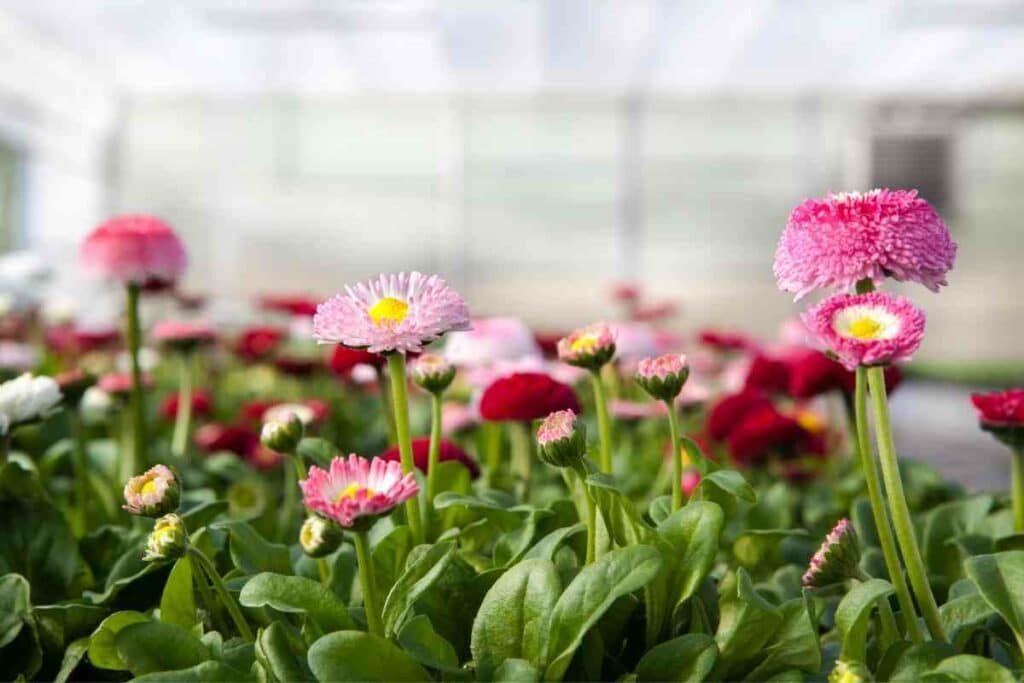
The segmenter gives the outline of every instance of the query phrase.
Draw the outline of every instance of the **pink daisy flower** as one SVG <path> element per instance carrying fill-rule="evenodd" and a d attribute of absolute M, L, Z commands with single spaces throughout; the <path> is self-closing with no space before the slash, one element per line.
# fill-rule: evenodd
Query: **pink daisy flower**
<path fill-rule="evenodd" d="M 862 294 L 837 294 L 826 299 L 805 313 L 803 317 L 804 323 L 824 347 L 832 351 L 847 370 L 855 370 L 858 365 L 870 366 L 884 365 L 909 359 L 922 343 L 925 324 L 925 314 L 906 298 L 881 292 Z"/>
<path fill-rule="evenodd" d="M 371 461 L 352 453 L 348 458 L 334 457 L 327 471 L 315 466 L 310 468 L 307 479 L 300 481 L 306 507 L 333 520 L 343 527 L 352 528 L 358 518 L 384 515 L 400 504 L 418 494 L 419 488 L 412 473 L 403 475 L 401 465 L 397 462 L 376 458 Z"/>
<path fill-rule="evenodd" d="M 558 359 L 573 366 L 589 368 L 598 368 L 604 365 L 614 356 L 616 349 L 616 339 L 610 327 L 602 322 L 579 328 L 557 342 Z"/>
<path fill-rule="evenodd" d="M 173 470 L 159 463 L 142 474 L 129 479 L 124 488 L 125 504 L 123 508 L 132 514 L 153 517 L 158 517 L 175 511 L 178 507 L 181 491 L 180 484 Z"/>
<path fill-rule="evenodd" d="M 152 339 L 157 343 L 168 348 L 185 351 L 210 344 L 216 341 L 216 333 L 210 325 L 200 322 L 165 321 L 157 324 L 151 332 Z"/>
<path fill-rule="evenodd" d="M 145 215 L 126 215 L 112 218 L 99 226 L 88 235 L 80 250 L 80 263 L 88 271 L 98 276 L 126 283 L 132 283 L 151 288 L 160 288 L 172 285 L 180 278 L 187 264 L 185 249 L 177 235 L 167 223 L 156 217 Z"/>
<path fill-rule="evenodd" d="M 829 194 L 825 199 L 808 199 L 793 210 L 779 241 L 774 264 L 774 272 L 780 289 L 796 293 L 796 300 L 817 288 L 849 289 L 862 279 L 869 279 L 879 285 L 886 276 L 901 281 L 919 282 L 935 292 L 946 283 L 946 273 L 952 269 L 957 249 L 944 222 L 931 205 L 917 195 L 916 191 L 878 189 L 865 193 Z"/>
<path fill-rule="evenodd" d="M 320 343 L 330 343 L 365 349 L 371 353 L 406 352 L 421 352 L 423 345 L 439 338 L 447 332 L 471 329 L 468 309 L 463 299 L 438 275 L 426 276 L 418 272 L 393 274 L 382 274 L 375 279 L 346 288 L 345 293 L 336 295 L 319 305 L 313 320 L 313 336 Z"/>

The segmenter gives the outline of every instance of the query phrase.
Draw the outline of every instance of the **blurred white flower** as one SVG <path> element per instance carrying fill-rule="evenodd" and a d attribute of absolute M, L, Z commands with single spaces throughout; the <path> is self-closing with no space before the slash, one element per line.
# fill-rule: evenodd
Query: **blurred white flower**
<path fill-rule="evenodd" d="M 41 311 L 42 320 L 49 325 L 58 325 L 69 324 L 74 322 L 77 307 L 75 301 L 70 298 L 62 296 L 56 296 L 48 299 L 44 302 Z"/>
<path fill-rule="evenodd" d="M 282 403 L 271 407 L 266 410 L 263 415 L 263 422 L 287 422 L 290 415 L 295 415 L 304 426 L 308 426 L 312 424 L 316 417 L 315 411 L 309 406 L 298 403 Z"/>
<path fill-rule="evenodd" d="M 22 424 L 46 417 L 60 404 L 61 392 L 57 383 L 52 377 L 35 377 L 27 373 L 0 385 L 0 414 L 4 415 L 6 424 L 0 421 L 4 434 Z"/>
<path fill-rule="evenodd" d="M 80 409 L 84 421 L 90 424 L 95 424 L 103 422 L 109 415 L 114 408 L 114 402 L 112 397 L 106 392 L 94 386 L 86 390 L 82 398 Z"/>

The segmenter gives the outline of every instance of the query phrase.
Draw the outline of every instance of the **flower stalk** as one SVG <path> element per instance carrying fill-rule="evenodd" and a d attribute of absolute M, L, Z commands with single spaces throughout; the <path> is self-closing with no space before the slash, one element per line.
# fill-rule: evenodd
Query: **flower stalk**
<path fill-rule="evenodd" d="M 364 609 L 369 632 L 384 638 L 384 628 L 369 544 L 366 531 L 353 529 L 352 534 L 357 556 L 358 572 L 361 590 L 363 595 Z"/>
<path fill-rule="evenodd" d="M 593 387 L 598 426 L 599 440 L 599 465 L 602 472 L 612 474 L 612 429 L 607 400 L 607 396 L 599 368 L 590 370 Z"/>
<path fill-rule="evenodd" d="M 172 454 L 180 461 L 186 461 L 188 454 L 188 442 L 192 411 L 193 390 L 192 381 L 191 355 L 186 353 L 178 353 L 179 375 L 179 385 L 177 409 L 172 444 Z"/>
<path fill-rule="evenodd" d="M 672 460 L 672 483 L 671 490 L 673 511 L 681 509 L 683 501 L 682 478 L 682 461 L 679 446 L 679 419 L 672 400 L 665 401 L 667 409 L 670 432 L 670 456 Z"/>
<path fill-rule="evenodd" d="M 439 467 L 442 419 L 442 400 L 440 392 L 431 394 L 431 426 L 426 479 L 427 517 L 425 524 L 427 536 L 432 538 L 440 530 L 438 513 L 434 508 L 433 500 L 437 493 L 437 472 Z"/>
<path fill-rule="evenodd" d="M 202 551 L 189 544 L 186 551 L 201 571 L 209 579 L 214 591 L 225 608 L 239 633 L 245 641 L 251 642 L 255 639 L 253 633 L 236 601 L 228 591 L 215 567 Z"/>
<path fill-rule="evenodd" d="M 77 405 L 67 409 L 68 420 L 72 438 L 72 458 L 74 478 L 75 504 L 76 513 L 75 518 L 76 531 L 79 536 L 84 535 L 88 528 L 89 473 L 84 430 Z"/>
<path fill-rule="evenodd" d="M 1024 447 L 1013 449 L 1011 468 L 1011 491 L 1014 531 L 1018 533 L 1024 532 Z"/>
<path fill-rule="evenodd" d="M 141 289 L 139 283 L 129 282 L 126 286 L 126 320 L 125 337 L 130 363 L 132 386 L 130 401 L 131 421 L 131 450 L 122 461 L 129 460 L 124 469 L 131 473 L 137 472 L 145 462 L 146 427 L 145 420 L 145 404 L 143 383 L 139 355 L 141 340 L 141 332 L 139 312 L 140 293 Z"/>
<path fill-rule="evenodd" d="M 414 467 L 409 420 L 406 378 L 406 362 L 404 353 L 392 352 L 387 355 L 397 439 L 403 473 L 408 474 L 414 472 Z M 411 497 L 405 504 L 408 525 L 415 543 L 421 543 L 424 539 L 418 497 Z"/>

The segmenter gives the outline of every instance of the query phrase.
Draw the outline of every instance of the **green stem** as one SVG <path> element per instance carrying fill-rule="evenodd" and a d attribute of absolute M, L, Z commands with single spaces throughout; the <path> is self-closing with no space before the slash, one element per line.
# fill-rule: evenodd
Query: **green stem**
<path fill-rule="evenodd" d="M 72 451 L 74 478 L 76 512 L 75 517 L 75 526 L 79 536 L 83 535 L 88 527 L 88 505 L 90 485 L 89 480 L 89 471 L 86 450 L 86 443 L 80 415 L 78 411 L 78 406 L 70 406 L 67 412 L 72 439 Z"/>
<path fill-rule="evenodd" d="M 894 587 L 900 608 L 906 635 L 915 643 L 923 642 L 924 636 L 917 618 L 917 613 L 907 585 L 888 514 L 886 510 L 877 464 L 872 454 L 867 413 L 867 381 L 865 368 L 857 368 L 854 402 L 856 434 L 853 446 L 860 460 L 862 470 L 866 481 L 872 513 L 889 577 Z"/>
<path fill-rule="evenodd" d="M 223 605 L 227 610 L 237 630 L 244 640 L 250 642 L 254 641 L 254 636 L 237 603 L 228 591 L 216 569 L 202 551 L 190 545 L 187 550 L 209 579 L 215 592 Z"/>
<path fill-rule="evenodd" d="M 172 454 L 181 462 L 186 460 L 188 453 L 188 442 L 192 410 L 193 391 L 192 387 L 191 356 L 185 353 L 178 354 L 179 370 L 179 381 L 178 404 L 172 443 Z"/>
<path fill-rule="evenodd" d="M 317 565 L 318 573 L 321 583 L 326 586 L 330 586 L 330 569 L 325 558 L 317 558 Z"/>
<path fill-rule="evenodd" d="M 383 412 L 388 434 L 388 441 L 389 445 L 395 445 L 399 442 L 396 431 L 395 418 L 392 409 L 392 400 L 385 375 L 382 367 L 375 367 L 377 375 L 377 383 L 380 395 L 382 414 Z"/>
<path fill-rule="evenodd" d="M 440 393 L 434 393 L 431 397 L 431 425 L 426 482 L 427 513 L 424 522 L 425 532 L 429 538 L 441 530 L 436 528 L 438 520 L 438 515 L 433 506 L 433 502 L 437 492 L 437 472 L 439 468 L 439 459 L 441 442 L 442 412 L 442 402 Z"/>
<path fill-rule="evenodd" d="M 193 582 L 197 589 L 201 600 L 209 614 L 211 621 L 215 628 L 223 631 L 223 626 L 220 622 L 220 615 L 217 609 L 217 604 L 208 584 L 205 573 L 202 566 L 193 553 L 188 553 L 188 558 L 192 567 Z"/>
<path fill-rule="evenodd" d="M 527 499 L 531 489 L 533 453 L 534 440 L 528 423 L 522 422 L 508 422 L 510 440 L 512 451 L 512 460 L 522 486 L 521 496 L 523 500 Z"/>
<path fill-rule="evenodd" d="M 883 369 L 876 366 L 867 369 L 867 373 L 875 420 L 876 438 L 887 496 L 896 534 L 907 569 L 911 585 L 925 621 L 933 638 L 941 642 L 948 642 L 935 599 L 930 587 L 915 534 L 899 470 L 890 423 Z"/>
<path fill-rule="evenodd" d="M 130 455 L 130 471 L 134 476 L 146 462 L 145 454 L 146 436 L 145 413 L 145 399 L 139 355 L 141 336 L 139 313 L 140 286 L 130 282 L 126 287 L 126 343 L 129 356 L 132 381 L 132 390 L 130 404 L 132 419 L 132 447 Z"/>
<path fill-rule="evenodd" d="M 410 473 L 414 471 L 414 463 L 409 422 L 405 364 L 405 356 L 400 353 L 389 353 L 387 357 L 390 378 L 397 439 L 403 473 Z M 418 496 L 408 499 L 405 504 L 408 523 L 414 543 L 422 543 L 424 538 L 421 520 Z"/>
<path fill-rule="evenodd" d="M 679 432 L 678 417 L 672 400 L 664 401 L 668 411 L 668 418 L 670 430 L 670 455 L 672 462 L 672 474 L 673 478 L 671 486 L 672 504 L 672 511 L 679 510 L 682 506 L 683 497 L 682 484 L 682 465 L 679 446 Z"/>
<path fill-rule="evenodd" d="M 129 409 L 121 412 L 119 417 L 120 427 L 119 443 L 118 444 L 121 455 L 119 462 L 118 480 L 114 482 L 114 491 L 119 491 L 130 478 L 140 473 L 134 457 L 134 436 L 133 419 Z"/>
<path fill-rule="evenodd" d="M 302 460 L 296 453 L 285 454 L 292 466 L 284 466 L 284 496 L 281 510 L 279 511 L 277 537 L 279 541 L 287 541 L 290 532 L 294 525 L 295 513 L 297 505 L 299 487 L 298 481 L 306 478 L 307 474 L 305 466 Z"/>
<path fill-rule="evenodd" d="M 608 474 L 612 473 L 612 428 L 608 409 L 606 392 L 599 369 L 593 369 L 591 373 L 597 416 L 600 443 L 599 460 L 600 470 Z"/>
<path fill-rule="evenodd" d="M 586 521 L 587 533 L 586 560 L 587 565 L 592 564 L 596 558 L 596 545 L 597 541 L 596 532 L 596 520 L 597 510 L 595 502 L 586 481 L 587 475 L 585 469 L 581 463 L 577 471 L 585 500 L 587 517 Z"/>
<path fill-rule="evenodd" d="M 899 632 L 893 611 L 886 595 L 878 599 L 878 606 L 881 628 L 881 640 L 884 644 L 882 650 L 884 653 L 888 646 L 895 642 L 899 639 Z M 871 577 L 858 568 L 858 580 L 862 582 L 871 580 Z"/>
<path fill-rule="evenodd" d="M 11 436 L 10 431 L 0 436 L 0 467 L 3 467 L 8 461 L 11 442 Z"/>
<path fill-rule="evenodd" d="M 366 532 L 353 530 L 352 534 L 356 551 L 360 584 L 363 595 L 364 607 L 369 632 L 382 637 L 384 636 L 384 628 L 378 598 L 373 564 Z"/>
<path fill-rule="evenodd" d="M 484 422 L 481 426 L 482 431 L 483 449 L 487 471 L 488 485 L 492 488 L 496 487 L 499 471 L 501 466 L 502 446 L 502 429 L 500 423 L 494 422 Z"/>
<path fill-rule="evenodd" d="M 1012 470 L 1012 477 L 1011 492 L 1014 527 L 1014 531 L 1020 533 L 1024 532 L 1024 448 L 1016 448 L 1013 453 L 1013 457 L 1011 466 Z"/>

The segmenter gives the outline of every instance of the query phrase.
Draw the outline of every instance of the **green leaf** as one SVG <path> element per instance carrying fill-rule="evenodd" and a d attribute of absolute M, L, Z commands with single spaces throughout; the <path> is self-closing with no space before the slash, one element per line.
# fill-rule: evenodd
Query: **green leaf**
<path fill-rule="evenodd" d="M 61 511 L 47 501 L 7 499 L 0 502 L 0 574 L 17 573 L 29 579 L 32 601 L 37 604 L 50 604 L 68 597 L 71 584 L 80 565 L 80 556 L 77 543 Z M 15 463 L 8 463 L 7 468 L 16 467 Z"/>
<path fill-rule="evenodd" d="M 259 631 L 255 644 L 256 657 L 274 678 L 279 681 L 308 681 L 312 676 L 307 664 L 304 644 L 291 636 L 283 622 L 275 622 Z"/>
<path fill-rule="evenodd" d="M 962 563 L 960 555 L 948 546 L 950 540 L 974 531 L 983 523 L 993 501 L 992 496 L 978 496 L 943 504 L 930 510 L 925 517 L 921 548 L 924 561 L 929 574 L 944 576 L 950 583 L 962 575 Z"/>
<path fill-rule="evenodd" d="M 718 550 L 720 533 L 724 524 L 724 514 L 720 506 L 713 503 L 701 501 L 692 501 L 668 517 L 658 526 L 657 533 L 671 545 L 678 560 L 673 564 L 670 581 L 674 605 L 678 606 L 691 596 L 712 567 Z"/>
<path fill-rule="evenodd" d="M 16 574 L 9 574 L 0 578 L 0 679 L 7 680 L 23 677 L 32 678 L 40 670 L 43 655 L 39 635 L 32 614 L 29 583 L 21 576 Z"/>
<path fill-rule="evenodd" d="M 738 471 L 722 469 L 710 473 L 703 477 L 698 487 L 701 491 L 707 493 L 709 489 L 716 488 L 735 498 L 752 504 L 757 501 L 757 496 L 753 489 Z"/>
<path fill-rule="evenodd" d="M 916 683 L 921 680 L 924 675 L 938 665 L 942 660 L 955 654 L 949 645 L 932 641 L 906 647 L 902 651 L 894 650 L 899 653 L 895 662 L 887 662 L 889 655 L 888 651 L 879 666 L 876 675 L 876 679 L 893 683 Z M 890 650 L 897 648 L 898 644 L 893 646 Z M 891 665 L 892 671 L 888 671 Z"/>
<path fill-rule="evenodd" d="M 209 652 L 200 640 L 189 631 L 173 624 L 161 622 L 147 622 L 127 625 L 116 633 L 114 638 L 118 654 L 129 670 L 136 676 L 162 671 L 169 671 L 189 668 L 209 659 Z"/>
<path fill-rule="evenodd" d="M 662 643 L 649 650 L 638 663 L 636 670 L 637 679 L 642 682 L 698 683 L 706 679 L 714 666 L 718 656 L 718 649 L 713 638 L 705 634 L 688 634 Z"/>
<path fill-rule="evenodd" d="M 356 628 L 347 609 L 331 590 L 317 582 L 303 577 L 288 576 L 267 572 L 256 575 L 244 585 L 239 595 L 239 601 L 243 606 L 255 608 L 262 607 L 269 607 L 281 612 L 306 615 L 325 633 L 342 630 L 351 630 Z"/>
<path fill-rule="evenodd" d="M 454 647 L 443 637 L 436 632 L 429 619 L 423 615 L 418 615 L 407 621 L 397 637 L 398 644 L 421 664 L 427 667 L 441 671 L 452 672 L 460 672 L 458 657 Z"/>
<path fill-rule="evenodd" d="M 723 582 L 721 589 L 723 595 L 718 628 L 715 638 L 719 651 L 719 655 L 714 674 L 715 678 L 727 680 L 739 678 L 751 662 L 761 660 L 760 651 L 771 638 L 783 619 L 777 608 L 756 593 L 748 574 L 741 567 L 734 578 Z"/>
<path fill-rule="evenodd" d="M 358 681 L 388 683 L 394 681 L 427 681 L 432 679 L 425 669 L 406 653 L 386 639 L 362 631 L 339 631 L 322 637 L 312 644 L 308 653 L 308 663 L 316 679 L 320 681 Z"/>
<path fill-rule="evenodd" d="M 895 591 L 891 583 L 881 579 L 872 579 L 860 583 L 850 590 L 840 602 L 835 614 L 835 622 L 842 644 L 841 655 L 843 659 L 866 662 L 867 633 L 871 615 L 880 600 L 885 599 Z"/>
<path fill-rule="evenodd" d="M 409 564 L 405 571 L 397 580 L 385 600 L 383 610 L 383 619 L 386 633 L 390 636 L 399 630 L 416 600 L 441 576 L 454 557 L 456 548 L 455 543 L 448 541 L 432 546 Z"/>
<path fill-rule="evenodd" d="M 23 577 L 17 574 L 8 574 L 0 578 L 0 647 L 4 647 L 13 641 L 27 624 L 31 617 L 30 587 L 28 581 Z"/>
<path fill-rule="evenodd" d="M 988 603 L 1002 616 L 1016 636 L 1019 645 L 1024 651 L 1024 591 L 1020 590 L 1024 582 L 1024 551 L 1009 551 L 995 554 L 976 556 L 968 559 L 965 563 L 965 571 Z"/>
<path fill-rule="evenodd" d="M 1016 677 L 1008 670 L 991 659 L 973 655 L 962 654 L 945 659 L 937 666 L 923 676 L 922 680 L 927 682 L 946 681 L 961 681 L 965 683 L 975 683 L 979 681 L 984 681 L 988 683 L 1015 683 Z"/>
<path fill-rule="evenodd" d="M 191 564 L 186 556 L 176 561 L 168 577 L 160 602 L 160 617 L 161 621 L 179 626 L 185 629 L 189 629 L 197 623 L 196 607 L 193 588 Z"/>
<path fill-rule="evenodd" d="M 759 655 L 764 659 L 747 677 L 751 680 L 762 680 L 787 671 L 798 670 L 814 675 L 820 671 L 822 663 L 821 649 L 818 638 L 818 624 L 813 614 L 809 596 L 794 599 L 782 604 L 779 608 L 783 620 Z"/>
<path fill-rule="evenodd" d="M 215 661 L 208 661 L 183 669 L 171 671 L 162 671 L 136 677 L 132 683 L 237 683 L 245 681 L 255 681 L 255 677 L 246 671 L 240 671 L 221 662 Z"/>
<path fill-rule="evenodd" d="M 508 659 L 502 663 L 494 673 L 493 680 L 502 683 L 535 683 L 540 681 L 540 675 L 536 668 L 530 663 L 521 659 Z"/>
<path fill-rule="evenodd" d="M 672 512 L 671 496 L 667 495 L 662 495 L 652 500 L 648 507 L 648 516 L 653 523 L 657 526 L 667 519 Z"/>
<path fill-rule="evenodd" d="M 340 450 L 327 440 L 316 437 L 304 437 L 299 443 L 296 449 L 296 453 L 301 460 L 312 462 L 321 467 L 328 467 L 332 459 L 337 456 L 341 455 Z"/>
<path fill-rule="evenodd" d="M 143 613 L 132 611 L 121 611 L 113 614 L 102 621 L 90 638 L 88 652 L 90 662 L 96 668 L 116 670 L 127 670 L 128 666 L 119 655 L 115 640 L 117 633 L 124 628 L 134 624 L 146 623 L 151 620 Z"/>
<path fill-rule="evenodd" d="M 66 683 L 71 677 L 88 651 L 89 647 L 89 637 L 83 637 L 72 642 L 65 651 L 61 662 L 61 666 L 54 680 L 55 683 Z"/>
<path fill-rule="evenodd" d="M 586 532 L 586 525 L 581 523 L 566 527 L 562 527 L 551 532 L 545 536 L 528 551 L 523 557 L 524 560 L 535 559 L 545 559 L 553 561 L 556 552 L 572 537 L 578 534 Z"/>
<path fill-rule="evenodd" d="M 285 575 L 293 574 L 287 546 L 268 542 L 248 523 L 236 520 L 217 523 L 211 527 L 228 532 L 231 558 L 236 567 L 246 574 L 255 574 L 261 572 L 272 572 Z"/>
<path fill-rule="evenodd" d="M 561 680 L 576 650 L 587 632 L 618 598 L 640 589 L 654 579 L 662 567 L 662 557 L 655 548 L 643 545 L 635 545 L 611 551 L 592 564 L 584 567 L 559 598 L 552 611 L 549 634 L 546 644 L 547 650 L 545 680 Z"/>
<path fill-rule="evenodd" d="M 404 570 L 407 558 L 413 544 L 410 530 L 408 526 L 399 526 L 393 528 L 374 545 L 371 553 L 373 561 L 378 589 L 385 595 L 391 589 L 398 577 Z"/>
<path fill-rule="evenodd" d="M 204 502 L 189 509 L 181 515 L 187 529 L 192 533 L 209 524 L 221 514 L 227 511 L 228 507 L 228 502 L 223 500 Z"/>
<path fill-rule="evenodd" d="M 984 625 L 986 621 L 997 613 L 980 593 L 974 592 L 953 598 L 951 590 L 951 598 L 940 607 L 940 616 L 945 630 L 954 643 L 962 642 L 961 638 L 969 637 L 974 630 Z"/>
<path fill-rule="evenodd" d="M 490 680 L 493 673 L 506 659 L 523 659 L 538 668 L 542 665 L 541 656 L 551 614 L 562 590 L 556 568 L 549 559 L 523 560 L 504 573 L 486 593 L 473 623 L 471 641 L 471 650 L 480 680 Z"/>

